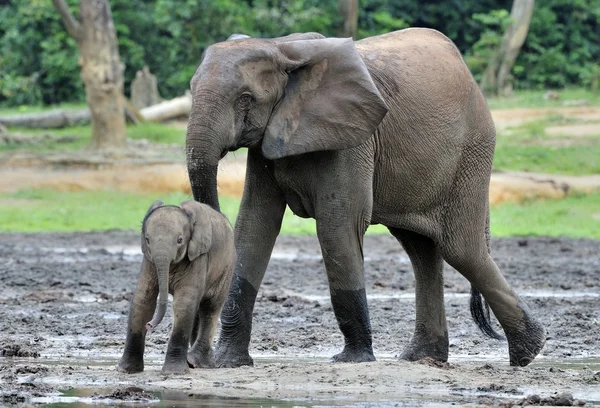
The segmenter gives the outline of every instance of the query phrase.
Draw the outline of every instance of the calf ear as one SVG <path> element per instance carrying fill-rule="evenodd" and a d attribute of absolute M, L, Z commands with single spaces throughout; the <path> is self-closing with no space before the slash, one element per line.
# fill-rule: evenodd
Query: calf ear
<path fill-rule="evenodd" d="M 189 261 L 192 261 L 202 254 L 207 253 L 211 247 L 212 241 L 212 223 L 210 218 L 211 216 L 206 205 L 200 203 L 195 201 L 187 201 L 180 204 L 180 206 L 190 219 L 192 230 L 190 240 L 187 249 Z"/>
<path fill-rule="evenodd" d="M 288 78 L 284 96 L 273 113 L 266 128 L 262 144 L 262 151 L 266 158 L 273 159 L 315 151 L 347 149 L 361 144 L 370 138 L 386 114 L 388 109 L 373 81 L 367 68 L 351 39 L 326 38 L 282 42 L 277 45 L 282 54 L 281 59 L 281 68 L 287 72 Z"/>
<path fill-rule="evenodd" d="M 143 254 L 150 260 L 150 256 L 148 247 L 145 238 L 145 230 L 146 222 L 151 213 L 158 208 L 162 206 L 163 206 L 163 202 L 161 200 L 157 200 L 152 203 L 152 204 L 147 211 L 142 222 L 142 227 L 141 246 Z"/>

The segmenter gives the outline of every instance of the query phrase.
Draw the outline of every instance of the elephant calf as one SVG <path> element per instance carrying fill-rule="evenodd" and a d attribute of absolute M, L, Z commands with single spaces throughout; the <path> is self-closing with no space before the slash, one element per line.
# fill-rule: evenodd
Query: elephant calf
<path fill-rule="evenodd" d="M 179 373 L 188 371 L 188 367 L 215 367 L 212 345 L 218 318 L 227 295 L 231 281 L 236 258 L 233 233 L 231 226 L 225 217 L 207 205 L 191 201 L 184 202 L 179 206 L 164 206 L 161 201 L 155 201 L 149 209 L 143 221 L 141 246 L 144 255 L 139 278 L 131 305 L 124 353 L 117 366 L 118 371 L 129 373 L 141 372 L 144 368 L 143 359 L 146 333 L 159 324 L 166 313 L 168 293 L 173 295 L 174 322 L 162 373 Z M 158 294 L 158 307 L 153 317 L 157 302 Z M 191 348 L 188 354 L 188 344 Z"/>

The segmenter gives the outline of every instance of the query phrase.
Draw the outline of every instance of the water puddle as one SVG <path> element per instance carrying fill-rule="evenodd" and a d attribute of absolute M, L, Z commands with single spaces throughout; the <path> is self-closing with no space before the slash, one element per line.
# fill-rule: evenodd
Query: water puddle
<path fill-rule="evenodd" d="M 304 355 L 285 355 L 272 353 L 256 352 L 251 353 L 257 366 L 271 364 L 284 364 L 305 365 L 331 363 L 330 358 L 338 349 L 325 349 L 318 352 Z M 38 357 L 34 361 L 49 365 L 61 365 L 68 364 L 74 366 L 116 366 L 120 353 L 98 355 L 96 351 L 91 351 L 91 355 L 71 355 L 67 357 L 58 354 L 54 355 L 46 353 L 44 357 Z M 531 367 L 545 368 L 559 370 L 583 370 L 600 371 L 600 356 L 595 355 L 586 357 L 564 358 L 558 358 L 539 355 L 532 364 Z M 468 355 L 454 354 L 450 356 L 448 362 L 454 364 L 491 364 L 501 366 L 507 365 L 506 354 L 503 350 L 501 352 L 482 355 Z M 159 370 L 164 360 L 164 355 L 157 353 L 145 353 L 145 360 L 146 366 L 151 369 L 154 367 Z M 375 350 L 377 361 L 381 362 L 398 360 L 394 353 L 380 353 Z M 32 359 L 26 358 L 13 357 L 8 360 L 14 364 L 31 363 Z"/>
<path fill-rule="evenodd" d="M 63 391 L 58 395 L 42 397 L 34 397 L 29 401 L 34 404 L 46 404 L 46 406 L 60 408 L 71 408 L 94 406 L 163 407 L 191 407 L 208 408 L 221 407 L 225 408 L 244 407 L 298 408 L 303 407 L 319 408 L 334 407 L 392 407 L 421 405 L 434 406 L 463 406 L 459 404 L 448 402 L 444 403 L 436 402 L 437 398 L 411 397 L 391 400 L 380 400 L 375 396 L 358 398 L 348 397 L 338 397 L 334 399 L 320 400 L 310 398 L 296 399 L 240 398 L 168 390 L 162 391 L 147 391 L 134 387 L 129 387 L 107 394 L 107 389 L 77 388 Z M 443 393 L 448 396 L 448 389 Z M 444 395 L 440 393 L 440 397 Z"/>
<path fill-rule="evenodd" d="M 519 293 L 521 297 L 532 298 L 600 298 L 600 293 L 595 292 L 573 291 L 558 291 L 535 290 L 531 291 L 524 291 Z M 368 301 L 406 300 L 415 300 L 415 293 L 377 293 L 373 294 L 367 294 Z M 288 291 L 288 295 L 309 301 L 327 302 L 331 300 L 329 295 L 317 295 L 300 293 Z M 443 295 L 446 300 L 457 299 L 469 299 L 470 293 L 447 293 Z"/>
<path fill-rule="evenodd" d="M 140 246 L 106 246 L 108 247 L 80 248 L 64 248 L 60 247 L 52 248 L 21 248 L 24 253 L 30 253 L 43 254 L 45 262 L 62 263 L 89 262 L 110 257 L 115 257 L 127 261 L 134 262 L 141 261 L 142 257 Z M 290 251 L 274 251 L 271 256 L 272 260 L 295 262 L 302 261 L 312 261 L 319 262 L 323 260 L 321 255 L 301 253 Z M 408 256 L 402 252 L 398 254 L 378 256 L 365 256 L 364 262 L 371 262 L 394 261 L 405 264 L 410 263 Z M 30 258 L 24 257 L 18 262 L 29 263 L 36 263 L 40 261 L 35 257 Z"/>

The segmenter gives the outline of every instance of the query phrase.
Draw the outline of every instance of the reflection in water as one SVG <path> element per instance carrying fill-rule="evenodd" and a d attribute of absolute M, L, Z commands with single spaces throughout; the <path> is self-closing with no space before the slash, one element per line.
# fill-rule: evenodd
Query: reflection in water
<path fill-rule="evenodd" d="M 247 399 L 200 394 L 170 390 L 146 392 L 141 391 L 131 394 L 131 400 L 109 398 L 111 396 L 106 394 L 107 389 L 97 389 L 81 388 L 63 391 L 61 396 L 51 397 L 32 398 L 31 402 L 37 404 L 44 404 L 48 407 L 63 408 L 82 408 L 92 406 L 145 407 L 189 407 L 208 408 L 221 407 L 225 408 L 244 407 L 272 407 L 281 408 L 304 407 L 350 407 L 354 406 L 367 407 L 378 407 L 397 406 L 397 404 L 385 401 L 375 401 L 371 403 L 359 402 L 340 401 L 325 401 L 295 400 L 283 400 L 251 398 Z M 155 398 L 135 399 L 135 397 L 145 395 Z M 98 396 L 106 396 L 106 398 L 98 398 Z"/>

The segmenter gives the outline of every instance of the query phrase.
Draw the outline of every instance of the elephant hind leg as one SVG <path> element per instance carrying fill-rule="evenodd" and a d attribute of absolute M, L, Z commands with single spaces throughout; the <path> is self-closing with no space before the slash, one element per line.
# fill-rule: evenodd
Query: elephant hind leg
<path fill-rule="evenodd" d="M 474 287 L 479 290 L 489 305 L 502 326 L 505 332 L 509 347 L 510 364 L 516 366 L 526 366 L 534 359 L 544 346 L 546 338 L 546 333 L 542 324 L 533 317 L 528 307 L 511 288 L 490 256 L 486 251 L 476 251 L 466 256 L 464 252 L 455 248 L 444 251 L 444 257 L 447 262 L 469 280 Z M 460 251 L 464 254 L 457 255 Z"/>
<path fill-rule="evenodd" d="M 412 339 L 401 355 L 402 359 L 414 361 L 427 357 L 443 362 L 447 361 L 449 344 L 444 304 L 443 283 L 443 261 L 440 249 L 430 238 L 408 230 L 389 228 L 390 232 L 401 244 L 409 256 L 414 272 L 416 283 L 416 316 L 415 329 Z"/>
<path fill-rule="evenodd" d="M 450 195 L 447 199 L 449 205 L 444 213 L 442 225 L 443 231 L 439 242 L 443 257 L 448 263 L 469 280 L 473 287 L 481 293 L 505 331 L 509 346 L 510 364 L 524 366 L 530 363 L 541 350 L 544 345 L 546 337 L 545 330 L 541 323 L 534 318 L 527 306 L 512 289 L 491 257 L 488 246 L 488 238 L 489 234 L 486 230 L 486 218 L 488 214 L 488 189 L 483 187 L 488 186 L 492 151 L 485 151 L 481 144 L 472 149 L 466 149 Z M 482 160 L 482 155 L 489 155 L 489 164 Z"/>
<path fill-rule="evenodd" d="M 221 301 L 217 304 L 211 300 L 200 302 L 199 310 L 196 316 L 198 323 L 197 332 L 196 336 L 192 338 L 194 342 L 188 354 L 187 360 L 190 367 L 197 368 L 214 368 L 216 365 L 212 347 L 214 338 L 216 332 L 219 314 L 221 310 L 223 302 Z"/>

